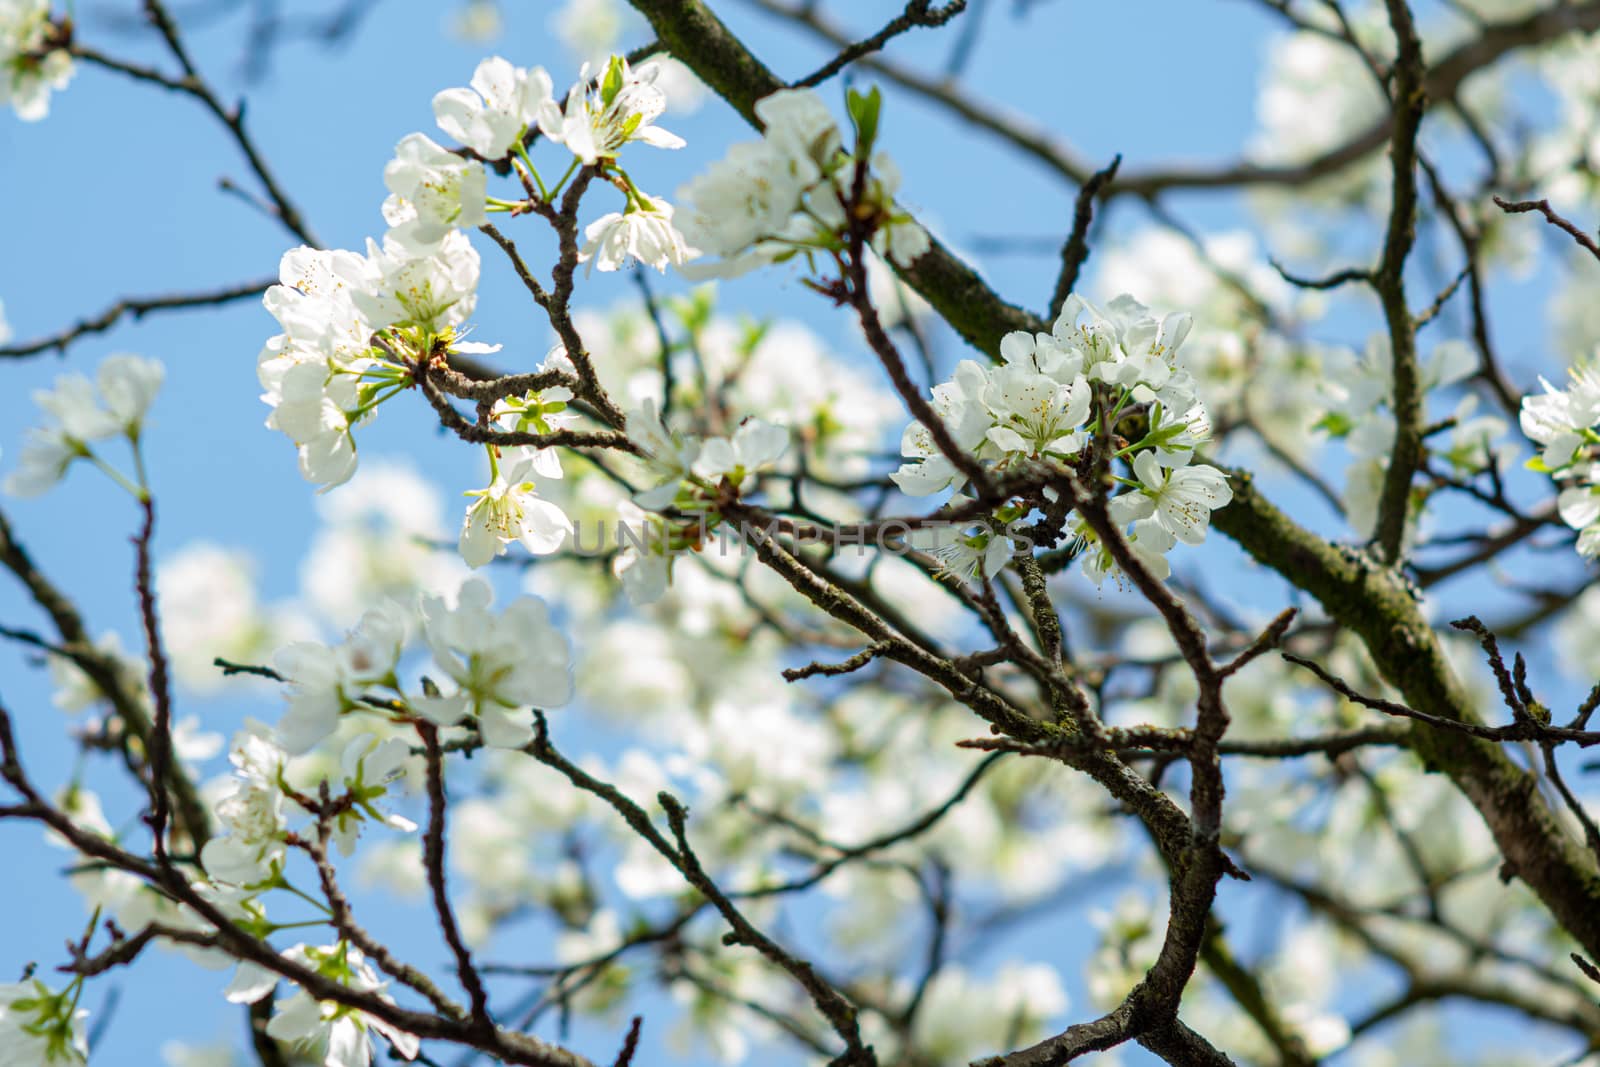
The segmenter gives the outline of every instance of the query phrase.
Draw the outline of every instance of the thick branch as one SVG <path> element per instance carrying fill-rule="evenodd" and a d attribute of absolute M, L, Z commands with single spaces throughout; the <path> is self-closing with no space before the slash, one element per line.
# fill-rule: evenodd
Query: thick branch
<path fill-rule="evenodd" d="M 1405 296 L 1404 268 L 1415 240 L 1417 201 L 1417 138 L 1427 105 L 1422 46 L 1407 0 L 1387 0 L 1390 22 L 1399 46 L 1394 68 L 1393 127 L 1391 144 L 1392 198 L 1382 259 L 1371 280 L 1379 297 L 1388 326 L 1392 365 L 1392 409 L 1395 420 L 1395 436 L 1379 501 L 1375 538 L 1389 563 L 1400 559 L 1409 509 L 1413 476 L 1423 457 L 1423 394 L 1416 349 L 1416 325 Z"/>
<path fill-rule="evenodd" d="M 1419 602 L 1405 579 L 1361 554 L 1326 542 L 1299 526 L 1261 496 L 1248 475 L 1235 471 L 1229 478 L 1235 495 L 1231 504 L 1213 514 L 1213 526 L 1239 543 L 1254 559 L 1279 572 L 1316 598 L 1331 617 L 1362 640 L 1383 677 L 1400 691 L 1408 708 L 1437 717 L 1482 727 L 1474 701 L 1457 679 Z M 1445 772 L 1480 813 L 1506 860 L 1506 871 L 1524 880 L 1560 924 L 1593 956 L 1600 947 L 1600 873 L 1592 859 L 1556 818 L 1538 791 L 1536 779 L 1513 762 L 1498 743 L 1420 724 L 1412 729 L 1409 745 L 1428 767 Z"/>

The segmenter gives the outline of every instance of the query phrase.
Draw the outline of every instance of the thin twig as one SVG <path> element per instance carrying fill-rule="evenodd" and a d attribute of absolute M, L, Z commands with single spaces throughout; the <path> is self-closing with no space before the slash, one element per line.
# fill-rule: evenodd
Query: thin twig
<path fill-rule="evenodd" d="M 933 6 L 930 0 L 909 0 L 903 12 L 870 36 L 849 45 L 817 70 L 793 83 L 791 88 L 812 88 L 829 79 L 851 63 L 883 48 L 891 39 L 916 27 L 938 28 L 965 11 L 968 0 L 952 0 L 938 7 Z"/>
<path fill-rule="evenodd" d="M 1080 187 L 1075 202 L 1073 224 L 1069 235 L 1061 250 L 1062 264 L 1047 311 L 1052 316 L 1059 313 L 1068 295 L 1074 291 L 1082 268 L 1089 256 L 1088 231 L 1093 220 L 1095 199 L 1115 177 L 1123 159 L 1119 152 L 1106 167 L 1096 172 Z"/>
<path fill-rule="evenodd" d="M 148 313 L 220 305 L 258 296 L 277 281 L 276 277 L 248 282 L 218 290 L 122 298 L 98 314 L 84 319 L 57 333 L 9 345 L 0 345 L 0 358 L 21 358 L 50 351 L 63 352 L 74 342 L 84 337 L 108 331 L 127 315 L 139 320 Z"/>
<path fill-rule="evenodd" d="M 1506 213 L 1523 213 L 1536 211 L 1543 215 L 1547 222 L 1571 236 L 1576 243 L 1598 259 L 1600 259 L 1600 245 L 1590 236 L 1564 217 L 1555 212 L 1547 199 L 1510 202 L 1496 195 L 1493 202 Z"/>

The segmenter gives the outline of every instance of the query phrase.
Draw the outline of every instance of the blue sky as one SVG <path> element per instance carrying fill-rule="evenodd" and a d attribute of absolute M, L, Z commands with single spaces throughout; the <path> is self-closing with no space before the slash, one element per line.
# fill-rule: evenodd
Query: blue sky
<path fill-rule="evenodd" d="M 272 273 L 287 244 L 283 230 L 216 186 L 220 176 L 250 182 L 236 148 L 194 102 L 86 68 L 39 125 L 0 116 L 0 201 L 9 205 L 0 244 L 0 298 L 18 338 L 50 332 L 125 295 L 217 287 Z M 993 2 L 968 78 L 987 95 L 1060 130 L 1090 159 L 1124 153 L 1126 165 L 1234 156 L 1253 127 L 1256 75 L 1273 22 L 1254 5 L 1236 2 L 1060 0 L 1037 4 L 1020 26 L 1010 4 Z M 200 538 L 247 550 L 258 560 L 263 601 L 292 596 L 314 525 L 314 499 L 284 439 L 262 428 L 254 358 L 274 324 L 254 301 L 225 308 L 149 318 L 77 344 L 62 362 L 51 355 L 4 367 L 7 387 L 0 391 L 0 467 L 8 467 L 34 410 L 28 395 L 65 367 L 90 370 L 106 354 L 124 350 L 162 357 L 170 375 L 149 433 L 151 466 L 161 512 L 160 555 Z M 202 66 L 229 93 L 248 91 L 250 129 L 325 244 L 351 248 L 381 231 L 382 167 L 400 136 L 433 127 L 428 103 L 436 90 L 465 83 L 477 61 L 493 50 L 522 65 L 546 64 L 561 83 L 576 71 L 546 26 L 548 4 L 520 5 L 494 45 L 461 44 L 443 31 L 443 5 L 416 0 L 386 0 L 350 41 L 334 49 L 296 43 L 279 49 L 269 78 L 245 88 L 237 76 L 242 21 L 224 22 L 191 35 Z M 1050 174 L 922 105 L 891 94 L 883 136 L 906 176 L 903 198 L 956 248 L 993 236 L 1057 237 L 1070 220 L 1072 191 Z M 117 629 L 130 644 L 136 632 L 129 593 L 136 511 L 86 470 L 75 470 L 65 486 L 40 501 L 6 501 L 6 512 L 42 566 L 78 598 L 95 632 Z M 217 996 L 222 980 L 173 957 L 151 955 L 136 971 L 96 986 L 93 1007 L 112 985 L 121 990 L 106 1062 L 154 1063 L 162 1041 L 237 1037 L 241 1018 Z M 12 867 L 0 884 L 0 981 L 35 959 L 49 967 L 85 920 L 80 902 L 54 876 L 64 859 L 30 828 L 0 823 L 0 844 Z M 13 646 L 0 646 L 0 691 L 38 781 L 64 782 L 75 760 L 44 676 Z M 409 458 L 446 490 L 476 483 L 478 455 L 437 441 L 421 412 L 381 420 L 362 437 L 363 455 Z M 505 365 L 524 368 L 542 357 L 548 338 L 508 274 L 487 256 L 479 316 L 482 337 L 506 342 Z M 691 143 L 687 152 L 654 154 L 634 172 L 651 190 L 667 192 L 747 130 L 716 102 L 665 123 Z M 725 287 L 724 308 L 794 316 L 847 352 L 858 346 L 849 322 L 776 272 Z M 716 5 L 780 74 L 798 77 L 830 54 L 775 32 L 772 22 L 732 3 Z M 978 257 L 986 277 L 1011 299 L 1041 306 L 1055 281 L 1054 255 Z M 1509 300 L 1498 321 L 1520 382 L 1545 359 L 1537 302 Z M 81 35 L 106 52 L 167 65 L 148 37 L 110 30 L 96 5 L 82 6 Z M 1193 225 L 1225 228 L 1247 218 L 1229 196 L 1174 197 L 1173 206 Z M 375 926 L 440 965 L 445 955 L 405 927 L 414 917 L 381 897 L 366 903 Z M 235 697 L 188 706 L 225 733 L 245 712 L 275 717 L 273 706 Z M 583 303 L 602 307 L 635 294 L 626 275 L 598 276 L 580 291 Z M 947 32 L 896 42 L 894 56 L 938 64 L 953 40 Z M 39 624 L 14 585 L 0 582 L 0 621 Z M 576 1027 L 573 1044 L 599 1060 L 614 1052 L 613 1034 Z M 902 6 L 879 0 L 852 6 L 865 26 Z M 1372 322 L 1333 319 L 1344 340 L 1360 340 Z M 1118 230 L 1145 220 L 1130 204 L 1113 220 Z M 669 1061 L 649 1040 L 641 1067 Z M 108 788 L 108 802 L 132 806 L 132 795 Z"/>

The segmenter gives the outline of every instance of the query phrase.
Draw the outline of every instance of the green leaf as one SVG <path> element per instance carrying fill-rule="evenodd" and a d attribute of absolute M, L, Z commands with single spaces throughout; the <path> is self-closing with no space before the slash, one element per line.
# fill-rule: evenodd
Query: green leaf
<path fill-rule="evenodd" d="M 853 89 L 847 90 L 847 107 L 856 135 L 856 154 L 859 159 L 870 156 L 878 133 L 882 99 L 882 95 L 878 87 L 874 86 L 869 92 L 864 94 Z"/>
<path fill-rule="evenodd" d="M 770 320 L 755 320 L 742 323 L 742 330 L 737 349 L 740 355 L 747 358 L 753 354 L 770 331 L 772 325 Z"/>
<path fill-rule="evenodd" d="M 602 103 L 609 108 L 622 88 L 623 82 L 623 57 L 616 55 L 612 55 L 601 85 Z"/>
<path fill-rule="evenodd" d="M 1337 412 L 1329 412 L 1314 424 L 1312 428 L 1326 430 L 1332 437 L 1341 438 L 1347 436 L 1353 428 L 1353 422 L 1344 414 Z"/>

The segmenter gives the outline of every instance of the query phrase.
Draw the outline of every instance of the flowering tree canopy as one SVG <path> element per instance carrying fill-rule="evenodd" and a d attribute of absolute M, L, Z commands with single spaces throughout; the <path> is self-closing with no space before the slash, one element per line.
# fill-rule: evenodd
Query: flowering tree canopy
<path fill-rule="evenodd" d="M 349 38 L 380 5 L 136 4 L 132 20 L 42 0 L 0 0 L 0 105 L 30 203 L 49 204 L 52 161 L 27 148 L 40 123 L 89 121 L 62 104 L 94 77 L 205 122 L 243 170 L 222 187 L 262 214 L 280 250 L 275 277 L 125 299 L 19 337 L 0 319 L 0 360 L 17 374 L 66 356 L 28 426 L 3 426 L 0 635 L 14 661 L 0 678 L 0 842 L 47 841 L 59 883 L 85 911 L 56 957 L 1 954 L 0 1066 L 126 1062 L 116 996 L 163 953 L 221 974 L 185 1018 L 242 1015 L 237 1043 L 169 1029 L 168 1063 L 186 1065 L 809 1063 L 848 1066 L 1600 1064 L 1600 764 L 1583 756 L 1600 734 L 1600 319 L 1587 292 L 1600 281 L 1600 1 L 1231 0 L 1272 25 L 1251 138 L 1233 163 L 1088 157 L 1070 143 L 1084 105 L 1115 113 L 1122 99 L 999 101 L 964 70 L 986 34 L 1030 35 L 1053 5 L 1019 0 L 1008 23 L 981 0 L 871 5 L 785 0 L 572 0 L 552 7 L 558 45 L 499 35 L 500 5 L 470 0 L 448 16 L 483 57 L 454 84 L 331 64 L 320 94 L 362 77 L 419 90 L 418 127 L 355 175 L 375 210 L 343 249 L 319 241 L 282 157 L 220 86 L 202 22 L 248 8 L 253 77 L 296 37 Z M 157 518 L 214 490 L 181 469 L 182 448 L 291 459 L 317 509 L 294 598 L 272 601 L 224 506 L 206 538 L 169 546 Z M 54 565 L 40 500 L 94 487 L 71 524 L 97 557 L 126 552 L 123 632 L 89 617 L 83 576 Z M 936 213 L 901 147 L 933 114 L 994 177 Z M 92 352 L 96 337 L 146 315 L 191 325 L 208 362 Z M 1020 238 L 982 238 L 1018 167 L 1043 171 L 1063 209 Z M 54 291 L 71 291 L 87 237 L 13 254 Z M 258 300 L 258 348 L 217 346 L 197 311 Z M 1043 269 L 1032 292 L 995 288 L 972 264 L 1015 245 Z M 245 391 L 253 351 L 263 422 L 201 432 L 209 403 Z M 695 108 L 735 115 L 748 130 L 713 144 L 691 135 Z M 806 323 L 744 308 L 783 286 Z M 451 508 L 409 452 L 446 455 Z M 1135 59 L 1127 73 L 1177 98 L 1182 80 Z M 938 39 L 952 42 L 944 71 L 904 56 Z M 1217 227 L 1205 198 L 1230 196 L 1238 219 Z M 106 170 L 174 168 L 172 159 L 117 158 Z M 599 298 L 609 274 L 630 279 L 627 299 Z"/>

